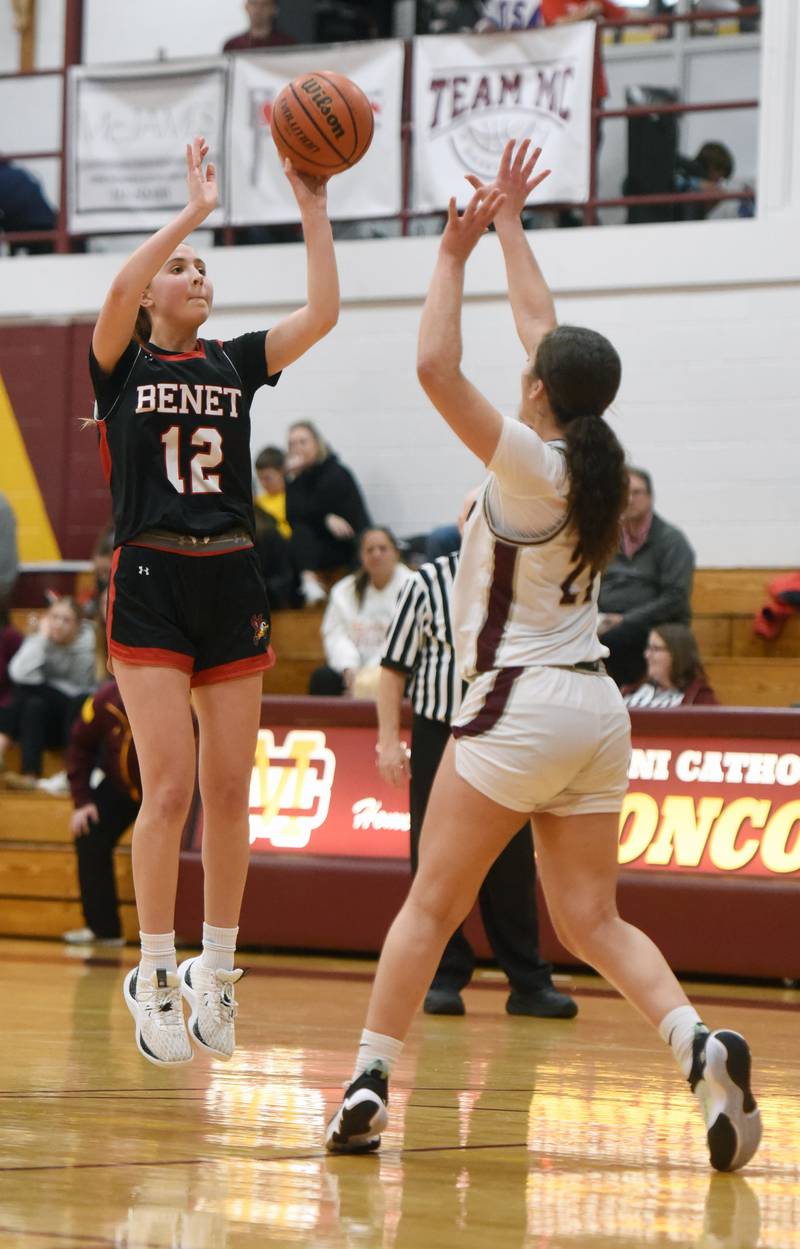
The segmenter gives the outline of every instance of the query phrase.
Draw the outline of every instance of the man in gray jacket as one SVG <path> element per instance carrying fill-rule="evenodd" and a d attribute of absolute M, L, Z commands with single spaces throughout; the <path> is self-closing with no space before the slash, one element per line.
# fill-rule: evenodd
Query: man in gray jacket
<path fill-rule="evenodd" d="M 599 595 L 600 637 L 611 653 L 606 666 L 619 686 L 639 683 L 645 672 L 644 650 L 649 631 L 661 624 L 672 622 L 689 623 L 691 616 L 690 602 L 695 561 L 694 552 L 682 532 L 654 513 L 652 479 L 644 470 L 630 469 L 630 498 L 624 518 L 619 552 L 603 574 Z"/>

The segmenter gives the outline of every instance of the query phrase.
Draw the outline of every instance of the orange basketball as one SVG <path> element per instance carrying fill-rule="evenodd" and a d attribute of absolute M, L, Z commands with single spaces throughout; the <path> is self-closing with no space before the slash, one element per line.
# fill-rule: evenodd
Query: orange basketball
<path fill-rule="evenodd" d="M 327 175 L 338 173 L 355 165 L 369 148 L 374 133 L 374 118 L 369 99 L 356 84 L 343 75 L 327 71 L 311 73 L 297 78 L 280 91 L 272 105 L 271 127 L 273 138 L 282 157 L 289 157 L 296 169 L 310 174 Z"/>

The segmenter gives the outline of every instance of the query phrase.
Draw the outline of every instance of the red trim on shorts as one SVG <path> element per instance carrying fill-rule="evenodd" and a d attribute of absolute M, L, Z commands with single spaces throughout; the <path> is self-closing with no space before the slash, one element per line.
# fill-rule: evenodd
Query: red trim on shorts
<path fill-rule="evenodd" d="M 453 737 L 458 738 L 463 736 L 474 737 L 490 731 L 499 721 L 506 708 L 514 683 L 519 675 L 524 671 L 523 667 L 499 669 L 493 686 L 480 710 L 475 717 L 464 725 L 451 728 Z"/>
<path fill-rule="evenodd" d="M 513 586 L 518 554 L 517 547 L 496 539 L 494 543 L 494 562 L 485 621 L 477 637 L 475 666 L 478 672 L 491 671 L 496 665 L 497 652 L 508 620 L 513 599 Z"/>
<path fill-rule="evenodd" d="M 147 647 L 134 647 L 110 640 L 109 645 L 109 654 L 112 659 L 119 659 L 131 665 L 165 667 L 175 669 L 190 675 L 193 673 L 194 662 L 191 656 L 184 653 L 167 649 Z"/>
<path fill-rule="evenodd" d="M 223 682 L 266 670 L 274 666 L 276 659 L 274 652 L 270 646 L 266 652 L 249 658 L 234 661 L 203 670 L 193 675 L 191 683 L 192 687 L 203 686 Z"/>
<path fill-rule="evenodd" d="M 117 547 L 113 553 L 109 577 L 106 610 L 106 638 L 107 652 L 110 656 L 112 622 L 114 605 L 116 592 L 115 581 L 115 577 L 120 557 L 121 547 Z"/>
<path fill-rule="evenodd" d="M 254 549 L 252 541 L 246 546 L 241 544 L 228 548 L 210 550 L 206 549 L 201 550 L 172 547 L 150 544 L 133 540 L 123 545 L 157 551 L 162 553 L 193 557 L 211 557 L 219 555 L 230 554 Z"/>
<path fill-rule="evenodd" d="M 111 479 L 112 465 L 111 455 L 107 437 L 106 421 L 97 421 L 96 423 L 99 434 L 99 450 L 104 477 L 107 484 L 109 484 Z"/>

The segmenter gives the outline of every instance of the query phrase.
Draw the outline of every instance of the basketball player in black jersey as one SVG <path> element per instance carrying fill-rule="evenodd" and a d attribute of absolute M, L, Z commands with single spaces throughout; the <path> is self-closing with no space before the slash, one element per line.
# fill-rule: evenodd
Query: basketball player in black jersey
<path fill-rule="evenodd" d="M 116 543 L 107 605 L 109 654 L 135 738 L 143 781 L 143 800 L 133 839 L 133 870 L 142 944 L 141 963 L 126 976 L 124 990 L 141 1054 L 158 1065 L 185 1063 L 193 1056 L 190 1041 L 218 1058 L 231 1058 L 234 1046 L 235 939 L 249 856 L 248 791 L 259 719 L 262 675 L 271 662 L 269 605 L 253 544 L 254 527 L 250 453 L 250 404 L 258 387 L 276 384 L 281 373 L 335 326 L 339 307 L 338 277 L 323 180 L 301 175 L 287 161 L 284 169 L 300 209 L 307 252 L 307 303 L 269 329 L 225 341 L 197 339 L 197 331 L 210 314 L 213 292 L 203 259 L 184 240 L 217 207 L 217 182 L 204 139 L 198 138 L 186 149 L 188 202 L 178 216 L 135 250 L 113 281 L 94 330 L 90 358 L 102 459 L 112 495 Z M 204 812 L 203 852 L 205 918 L 202 955 L 177 967 L 173 931 L 180 837 L 193 791 L 196 753 L 189 692 L 199 721 L 199 780 Z M 189 1033 L 184 1022 L 181 994 L 190 1003 Z"/>

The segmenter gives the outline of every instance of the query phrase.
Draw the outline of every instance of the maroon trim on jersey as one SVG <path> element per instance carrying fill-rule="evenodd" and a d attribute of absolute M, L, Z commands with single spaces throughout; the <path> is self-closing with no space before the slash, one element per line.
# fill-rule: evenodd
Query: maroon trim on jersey
<path fill-rule="evenodd" d="M 160 351 L 150 346 L 145 347 L 147 353 L 159 359 L 171 361 L 179 361 L 197 358 L 205 359 L 206 355 L 205 344 L 204 340 L 198 339 L 195 347 L 191 352 L 177 353 Z"/>
<path fill-rule="evenodd" d="M 188 675 L 192 674 L 194 661 L 191 656 L 184 653 L 161 648 L 141 647 L 133 647 L 111 640 L 109 644 L 109 653 L 112 659 L 119 659 L 131 665 L 165 667 L 178 670 Z"/>
<path fill-rule="evenodd" d="M 453 737 L 458 738 L 463 736 L 472 737 L 487 733 L 498 723 L 506 708 L 514 683 L 519 675 L 524 671 L 524 667 L 513 667 L 498 670 L 494 683 L 482 707 L 475 717 L 464 725 L 451 728 Z"/>
<path fill-rule="evenodd" d="M 110 449 L 108 443 L 106 425 L 105 420 L 96 422 L 99 434 L 99 449 L 102 467 L 106 483 L 110 484 L 112 468 L 112 463 Z"/>
<path fill-rule="evenodd" d="M 495 538 L 493 573 L 488 597 L 486 618 L 477 638 L 476 649 L 476 671 L 481 672 L 489 671 L 496 667 L 496 656 L 508 620 L 513 599 L 514 577 L 518 554 L 518 547 Z"/>
<path fill-rule="evenodd" d="M 271 645 L 267 651 L 252 657 L 238 660 L 199 671 L 192 677 L 191 686 L 193 687 L 209 685 L 267 670 L 275 665 L 276 657 Z"/>

